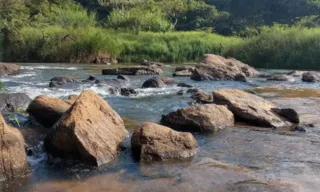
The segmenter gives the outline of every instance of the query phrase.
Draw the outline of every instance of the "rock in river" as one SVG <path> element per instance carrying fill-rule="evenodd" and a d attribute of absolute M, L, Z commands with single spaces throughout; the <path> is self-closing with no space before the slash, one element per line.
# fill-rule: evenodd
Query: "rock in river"
<path fill-rule="evenodd" d="M 200 89 L 196 89 L 194 93 L 191 95 L 191 99 L 197 103 L 202 104 L 206 104 L 213 103 L 213 96 L 210 94 L 208 94 Z"/>
<path fill-rule="evenodd" d="M 18 74 L 20 70 L 20 66 L 16 65 L 17 64 L 1 63 L 0 61 L 0 76 L 7 75 L 13 75 Z"/>
<path fill-rule="evenodd" d="M 28 113 L 32 116 L 41 124 L 46 127 L 50 127 L 58 121 L 61 117 L 70 107 L 70 100 L 65 101 L 55 98 L 44 96 L 38 96 L 31 102 L 27 110 Z"/>
<path fill-rule="evenodd" d="M 175 131 L 167 127 L 163 126 L 153 123 L 145 123 L 142 127 L 138 129 L 134 132 L 131 140 L 132 152 L 135 157 L 140 160 L 150 162 L 150 161 L 155 161 L 178 160 L 192 157 L 196 154 L 198 145 L 196 140 L 191 133 L 184 133 Z"/>
<path fill-rule="evenodd" d="M 152 66 L 151 67 L 145 66 L 134 66 L 132 67 L 114 68 L 103 69 L 102 72 L 103 75 L 121 75 L 119 74 L 126 75 L 159 75 L 163 73 L 163 71 L 161 68 Z"/>
<path fill-rule="evenodd" d="M 235 59 L 231 58 L 227 59 L 223 57 L 217 55 L 211 54 L 206 54 L 204 59 L 201 63 L 198 64 L 192 74 L 191 79 L 199 81 L 206 80 L 235 80 L 237 75 L 241 74 L 242 75 L 246 77 L 252 77 L 257 75 L 260 73 L 248 65 L 241 62 Z"/>
<path fill-rule="evenodd" d="M 218 104 L 227 105 L 228 107 L 233 113 L 236 119 L 252 125 L 260 126 L 265 127 L 280 127 L 289 126 L 292 124 L 287 121 L 291 119 L 286 119 L 282 117 L 273 111 L 273 108 L 278 108 L 274 104 L 260 97 L 241 90 L 235 89 L 221 89 L 213 92 L 214 102 Z"/>
<path fill-rule="evenodd" d="M 117 154 L 120 143 L 127 137 L 128 133 L 120 116 L 112 109 L 110 105 L 93 91 L 84 91 L 72 106 L 54 126 L 53 128 L 47 136 L 44 143 L 45 144 L 45 148 L 51 155 L 55 157 L 70 158 L 82 161 L 90 165 L 97 166 L 110 162 Z"/>
<path fill-rule="evenodd" d="M 67 83 L 71 83 L 76 81 L 76 79 L 72 77 L 55 77 L 51 79 L 50 80 L 49 87 L 58 87 Z"/>
<path fill-rule="evenodd" d="M 0 171 L 0 180 L 4 180 L 11 179 L 15 177 L 19 177 L 24 176 L 28 174 L 28 170 L 27 157 L 25 151 L 25 144 L 24 139 L 22 135 L 19 130 L 11 127 L 7 125 L 1 114 L 0 115 Z"/>
<path fill-rule="evenodd" d="M 234 116 L 231 111 L 228 110 L 226 106 L 211 104 L 206 104 L 202 105 L 193 106 L 186 108 L 180 109 L 175 112 L 172 112 L 167 115 L 163 115 L 162 118 L 161 123 L 166 126 L 172 127 L 172 128 L 184 131 L 201 132 L 216 132 L 226 127 L 234 126 Z"/>
<path fill-rule="evenodd" d="M 28 106 L 32 100 L 29 97 L 29 96 L 23 93 L 13 93 L 9 94 L 5 93 L 1 93 L 0 96 L 0 111 L 3 112 L 14 112 L 21 109 L 21 110 L 25 110 Z"/>
<path fill-rule="evenodd" d="M 166 87 L 166 84 L 159 78 L 153 78 L 149 79 L 143 83 L 142 88 L 162 88 Z"/>
<path fill-rule="evenodd" d="M 310 71 L 312 72 L 309 72 L 303 73 L 302 77 L 302 81 L 307 82 L 319 82 L 320 80 L 320 75 L 318 73 L 314 72 Z"/>
<path fill-rule="evenodd" d="M 267 79 L 269 81 L 294 81 L 294 78 L 292 76 L 288 75 L 281 74 L 277 74 L 277 75 L 272 76 Z"/>
<path fill-rule="evenodd" d="M 195 68 L 196 67 L 188 67 L 182 66 L 184 67 L 176 67 L 175 72 L 174 71 L 173 76 L 184 77 L 189 77 L 191 76 L 193 71 Z"/>

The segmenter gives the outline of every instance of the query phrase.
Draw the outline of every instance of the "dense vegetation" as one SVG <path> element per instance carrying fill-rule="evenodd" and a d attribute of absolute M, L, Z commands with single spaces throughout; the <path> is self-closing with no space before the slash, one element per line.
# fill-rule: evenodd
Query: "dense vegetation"
<path fill-rule="evenodd" d="M 0 0 L 0 39 L 1 43 L 0 60 L 9 61 L 58 62 L 92 62 L 97 58 L 117 58 L 121 61 L 136 61 L 144 59 L 155 60 L 166 62 L 181 62 L 196 61 L 204 53 L 213 53 L 235 57 L 258 67 L 281 68 L 313 68 L 320 69 L 320 0 L 174 0 L 33 0 Z"/>

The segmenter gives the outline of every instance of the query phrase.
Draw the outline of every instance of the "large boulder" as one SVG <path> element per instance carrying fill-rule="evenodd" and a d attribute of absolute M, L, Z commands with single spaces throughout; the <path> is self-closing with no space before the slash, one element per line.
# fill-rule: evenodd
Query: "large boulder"
<path fill-rule="evenodd" d="M 191 76 L 193 71 L 195 68 L 196 67 L 191 67 L 184 66 L 180 67 L 176 67 L 175 69 L 175 73 L 174 71 L 173 76 L 189 77 Z"/>
<path fill-rule="evenodd" d="M 3 112 L 14 112 L 18 110 L 26 110 L 26 109 L 32 100 L 31 100 L 29 96 L 23 93 L 11 93 L 9 94 L 5 93 L 1 93 L 0 96 L 0 111 Z"/>
<path fill-rule="evenodd" d="M 226 127 L 234 126 L 234 117 L 231 111 L 228 110 L 226 106 L 211 104 L 206 104 L 204 105 L 199 105 L 193 106 L 186 108 L 180 109 L 174 112 L 172 112 L 167 115 L 163 115 L 161 121 L 163 125 L 171 127 L 178 130 L 196 132 L 216 132 Z"/>
<path fill-rule="evenodd" d="M 20 66 L 16 65 L 17 64 L 1 63 L 0 61 L 0 76 L 9 75 L 13 75 L 18 74 L 20 70 Z"/>
<path fill-rule="evenodd" d="M 0 165 L 1 169 L 0 170 L 0 181 L 11 179 L 15 177 L 19 177 L 24 176 L 28 174 L 28 170 L 27 157 L 25 151 L 25 144 L 24 139 L 22 135 L 19 130 L 11 127 L 7 125 L 4 119 L 0 113 L 0 160 L 1 158 Z"/>
<path fill-rule="evenodd" d="M 80 160 L 90 165 L 98 166 L 110 162 L 117 154 L 118 150 L 117 150 L 122 141 L 127 137 L 128 133 L 121 118 L 111 107 L 105 100 L 92 91 L 83 91 L 73 105 L 53 127 L 47 136 L 44 143 L 45 145 L 45 149 L 54 157 L 70 158 L 73 159 Z"/>
<path fill-rule="evenodd" d="M 274 104 L 260 97 L 241 90 L 235 89 L 221 89 L 213 92 L 214 102 L 218 104 L 227 105 L 228 107 L 233 113 L 236 119 L 252 125 L 260 126 L 265 127 L 279 127 L 290 126 L 291 124 L 289 121 L 273 111 L 274 108 L 278 108 Z"/>
<path fill-rule="evenodd" d="M 58 121 L 62 116 L 70 107 L 70 100 L 64 101 L 63 100 L 51 97 L 43 96 L 38 96 L 31 102 L 27 110 L 28 113 L 35 118 L 38 122 L 44 126 L 49 128 L 50 127 Z"/>
<path fill-rule="evenodd" d="M 121 75 L 119 74 L 126 75 L 159 75 L 163 73 L 163 71 L 161 68 L 152 66 L 151 67 L 145 66 L 134 66 L 132 67 L 114 68 L 103 69 L 102 72 L 103 75 Z"/>
<path fill-rule="evenodd" d="M 184 133 L 175 131 L 167 127 L 163 126 L 153 123 L 145 123 L 142 127 L 134 131 L 131 141 L 132 150 L 134 157 L 142 161 L 148 161 L 146 162 L 155 161 L 180 160 L 192 157 L 196 154 L 198 145 L 196 140 L 191 133 Z"/>
<path fill-rule="evenodd" d="M 319 82 L 320 80 L 320 75 L 318 73 L 314 72 L 310 71 L 312 72 L 306 72 L 302 74 L 302 81 L 307 82 Z"/>
<path fill-rule="evenodd" d="M 191 79 L 199 81 L 206 80 L 235 80 L 237 75 L 241 74 L 246 77 L 250 77 L 258 75 L 260 73 L 248 65 L 241 62 L 235 59 L 231 58 L 227 59 L 223 57 L 217 55 L 211 54 L 206 54 L 204 59 L 201 63 L 198 64 L 192 74 Z"/>
<path fill-rule="evenodd" d="M 143 83 L 142 88 L 162 88 L 166 87 L 166 84 L 159 78 L 153 78 L 149 79 Z"/>
<path fill-rule="evenodd" d="M 51 79 L 50 78 L 49 87 L 53 88 L 51 87 L 58 87 L 63 85 L 67 83 L 70 83 L 78 81 L 73 77 L 55 77 Z"/>

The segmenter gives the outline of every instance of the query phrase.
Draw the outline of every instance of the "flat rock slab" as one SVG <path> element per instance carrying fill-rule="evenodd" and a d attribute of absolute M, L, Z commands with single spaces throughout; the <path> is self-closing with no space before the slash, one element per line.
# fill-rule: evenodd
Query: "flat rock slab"
<path fill-rule="evenodd" d="M 132 67 L 114 68 L 103 69 L 102 72 L 103 75 L 159 75 L 163 73 L 163 71 L 161 68 L 157 67 L 139 66 L 134 66 Z"/>

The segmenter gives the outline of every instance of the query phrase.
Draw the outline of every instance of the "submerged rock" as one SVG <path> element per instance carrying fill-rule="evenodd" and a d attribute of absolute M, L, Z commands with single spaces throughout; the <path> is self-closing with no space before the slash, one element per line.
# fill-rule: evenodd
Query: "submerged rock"
<path fill-rule="evenodd" d="M 180 109 L 175 112 L 172 112 L 167 115 L 162 115 L 161 123 L 166 126 L 172 127 L 172 128 L 184 131 L 201 132 L 216 132 L 226 127 L 234 126 L 234 117 L 231 111 L 228 110 L 226 106 L 211 104 L 207 104 L 203 105 L 192 106 L 187 108 Z"/>
<path fill-rule="evenodd" d="M 0 160 L 1 158 L 0 165 L 1 169 L 0 170 L 0 180 L 5 180 L 12 179 L 16 177 L 20 177 L 28 174 L 28 168 L 27 157 L 25 151 L 25 144 L 24 139 L 22 135 L 19 130 L 11 127 L 7 125 L 4 119 L 0 113 Z"/>
<path fill-rule="evenodd" d="M 132 151 L 133 155 L 138 159 L 142 161 L 148 161 L 146 162 L 155 161 L 178 160 L 189 158 L 192 157 L 196 154 L 198 145 L 196 140 L 191 133 L 184 133 L 175 131 L 167 127 L 163 126 L 153 123 L 145 123 L 142 127 L 134 131 L 131 141 Z"/>
<path fill-rule="evenodd" d="M 18 74 L 20 70 L 20 66 L 19 66 L 15 64 L 5 63 L 1 63 L 0 61 L 0 76 L 9 75 L 13 75 Z"/>
<path fill-rule="evenodd" d="M 84 91 L 72 106 L 56 124 L 47 136 L 44 143 L 45 144 L 45 148 L 52 156 L 80 160 L 90 165 L 97 166 L 110 162 L 117 154 L 119 145 L 126 137 L 128 133 L 121 118 L 111 107 L 108 103 L 92 91 Z"/>
<path fill-rule="evenodd" d="M 302 77 L 302 81 L 307 82 L 316 82 L 320 81 L 320 75 L 318 73 L 314 72 L 310 71 L 312 72 L 309 72 L 303 73 Z"/>
<path fill-rule="evenodd" d="M 157 67 L 138 66 L 133 66 L 133 67 L 114 68 L 103 69 L 102 72 L 103 75 L 121 75 L 119 74 L 128 75 L 159 75 L 163 73 L 162 69 Z"/>
<path fill-rule="evenodd" d="M 39 123 L 48 128 L 55 124 L 70 107 L 70 100 L 66 102 L 60 99 L 44 96 L 38 96 L 31 102 L 27 110 L 28 113 L 36 119 Z"/>
<path fill-rule="evenodd" d="M 55 77 L 51 79 L 49 85 L 49 87 L 58 87 L 67 83 L 70 83 L 78 81 L 75 78 L 71 77 Z"/>
<path fill-rule="evenodd" d="M 137 95 L 138 94 L 134 89 L 130 88 L 121 88 L 120 90 L 120 94 L 123 96 Z"/>
<path fill-rule="evenodd" d="M 241 62 L 235 59 L 231 58 L 227 59 L 223 57 L 217 55 L 211 54 L 208 54 L 204 55 L 205 59 L 200 63 L 198 64 L 192 74 L 191 79 L 199 81 L 208 80 L 235 80 L 237 75 L 241 74 L 242 75 L 246 77 L 252 77 L 257 75 L 260 73 L 248 65 Z"/>
<path fill-rule="evenodd" d="M 153 78 L 149 79 L 143 83 L 142 88 L 162 88 L 166 87 L 166 84 L 159 78 Z"/>
<path fill-rule="evenodd" d="M 304 72 L 302 71 L 298 71 L 294 70 L 296 71 L 292 71 L 288 73 L 287 74 L 287 75 L 295 77 L 301 77 Z"/>
<path fill-rule="evenodd" d="M 188 88 L 192 88 L 194 86 L 184 83 L 178 83 L 177 86 L 180 87 Z"/>
<path fill-rule="evenodd" d="M 272 109 L 277 107 L 270 102 L 260 97 L 241 90 L 235 89 L 221 89 L 213 92 L 214 102 L 218 104 L 226 105 L 233 113 L 236 119 L 252 125 L 267 127 L 277 127 L 290 126 L 291 124 L 287 119 L 281 118 L 278 114 L 274 113 Z"/>
<path fill-rule="evenodd" d="M 3 112 L 14 112 L 18 110 L 26 110 L 26 109 L 32 100 L 31 100 L 29 96 L 24 93 L 11 93 L 9 94 L 5 93 L 1 93 L 0 96 L 0 111 Z"/>
<path fill-rule="evenodd" d="M 267 79 L 269 81 L 294 81 L 294 78 L 292 76 L 281 74 L 276 75 L 272 76 Z"/>
<path fill-rule="evenodd" d="M 175 72 L 174 71 L 173 76 L 189 77 L 191 76 L 193 71 L 195 68 L 196 67 L 188 67 L 184 66 L 182 67 L 176 67 Z"/>

